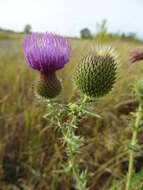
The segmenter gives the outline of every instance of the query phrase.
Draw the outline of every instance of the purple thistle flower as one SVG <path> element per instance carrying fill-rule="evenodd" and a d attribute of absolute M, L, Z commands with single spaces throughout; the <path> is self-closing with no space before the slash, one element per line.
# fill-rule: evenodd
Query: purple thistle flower
<path fill-rule="evenodd" d="M 40 71 L 40 73 L 49 73 L 54 72 L 59 69 L 63 68 L 65 64 L 69 61 L 71 52 L 71 48 L 70 44 L 67 39 L 63 37 L 53 33 L 51 33 L 47 32 L 42 34 L 38 33 L 34 33 L 27 36 L 26 37 L 24 40 L 24 52 L 26 59 L 27 62 L 30 67 L 36 70 Z"/>
<path fill-rule="evenodd" d="M 133 63 L 137 61 L 143 60 L 143 47 L 140 47 L 138 48 L 131 53 L 130 58 L 130 62 Z"/>

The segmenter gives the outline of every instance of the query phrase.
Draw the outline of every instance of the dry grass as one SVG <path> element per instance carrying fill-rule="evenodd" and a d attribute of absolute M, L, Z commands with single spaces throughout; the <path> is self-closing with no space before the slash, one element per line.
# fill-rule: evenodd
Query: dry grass
<path fill-rule="evenodd" d="M 42 118 L 46 108 L 34 96 L 32 89 L 33 84 L 38 77 L 38 73 L 29 69 L 25 62 L 23 52 L 23 39 L 6 39 L 2 38 L 0 41 L 0 133 L 1 177 L 2 175 L 0 187 L 4 190 L 15 189 L 18 184 L 22 184 L 24 189 L 37 190 L 72 190 L 71 184 L 72 184 L 71 176 L 64 177 L 54 172 L 64 160 L 63 152 L 63 148 L 58 139 L 59 135 L 54 129 L 54 126 L 49 126 L 47 121 Z M 86 140 L 86 144 L 79 159 L 82 168 L 88 166 L 89 170 L 93 172 L 93 176 L 90 177 L 89 182 L 90 190 L 108 190 L 112 182 L 113 178 L 122 179 L 127 169 L 127 154 L 125 150 L 125 140 L 130 138 L 130 131 L 128 126 L 130 122 L 130 106 L 126 106 L 126 100 L 132 100 L 131 93 L 131 87 L 134 81 L 142 77 L 142 63 L 131 65 L 129 63 L 129 54 L 135 47 L 141 45 L 131 42 L 116 41 L 107 43 L 117 48 L 121 57 L 118 80 L 112 92 L 107 96 L 98 101 L 94 106 L 95 110 L 102 115 L 102 119 L 87 118 L 80 124 L 78 132 L 85 136 Z M 63 91 L 60 97 L 62 101 L 71 101 L 75 99 L 78 94 L 74 89 L 72 81 L 73 70 L 80 60 L 82 56 L 86 54 L 89 48 L 96 45 L 96 41 L 71 39 L 72 49 L 72 55 L 71 60 L 62 71 L 58 72 L 59 77 L 62 81 L 63 85 Z M 125 101 L 122 105 L 123 115 L 118 109 L 118 104 Z M 142 167 L 142 164 L 137 162 L 137 166 Z M 132 109 L 136 109 L 136 105 Z"/>

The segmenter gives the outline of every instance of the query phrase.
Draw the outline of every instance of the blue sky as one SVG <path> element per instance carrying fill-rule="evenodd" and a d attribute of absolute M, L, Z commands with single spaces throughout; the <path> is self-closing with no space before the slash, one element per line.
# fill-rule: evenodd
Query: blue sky
<path fill-rule="evenodd" d="M 65 35 L 74 36 L 78 36 L 81 28 L 87 27 L 94 33 L 96 33 L 96 23 L 101 21 L 105 18 L 108 22 L 107 21 L 108 30 L 114 32 L 120 31 L 128 33 L 129 32 L 135 32 L 138 36 L 143 38 L 143 0 L 0 0 L 0 27 L 5 28 L 13 29 L 18 31 L 22 31 L 25 24 L 31 24 L 34 31 L 51 31 Z"/>

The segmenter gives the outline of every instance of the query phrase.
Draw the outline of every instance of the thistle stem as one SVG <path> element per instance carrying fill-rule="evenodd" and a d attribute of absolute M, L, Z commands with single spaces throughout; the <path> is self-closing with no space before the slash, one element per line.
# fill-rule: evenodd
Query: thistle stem
<path fill-rule="evenodd" d="M 142 117 L 142 106 L 140 103 L 138 110 L 135 123 L 133 130 L 132 138 L 131 142 L 131 146 L 135 146 L 136 145 L 137 137 L 138 132 L 139 128 L 140 121 Z M 135 154 L 134 150 L 131 149 L 130 151 L 129 160 L 129 164 L 127 178 L 126 186 L 126 190 L 130 190 L 131 185 L 131 181 L 133 173 L 134 158 Z"/>
<path fill-rule="evenodd" d="M 80 175 L 79 171 L 75 158 L 76 156 L 74 154 L 70 154 L 72 155 L 69 157 L 69 160 L 71 160 L 72 166 L 72 171 L 76 181 L 77 187 L 78 185 L 78 190 L 86 190 L 82 183 L 81 178 L 80 180 Z"/>
<path fill-rule="evenodd" d="M 76 135 L 76 129 L 79 122 L 84 116 L 85 114 L 84 109 L 87 104 L 89 100 L 87 96 L 84 96 L 79 102 L 71 104 L 65 105 L 64 105 L 58 109 L 58 107 L 57 103 L 52 102 L 52 101 L 49 103 L 50 107 L 49 109 L 55 114 L 54 116 L 57 127 L 60 131 L 62 136 L 62 140 L 65 147 L 68 163 L 66 167 L 65 172 L 72 172 L 73 176 L 75 180 L 75 185 L 77 190 L 87 190 L 86 186 L 87 182 L 87 171 L 81 171 L 78 164 L 76 159 L 79 152 L 80 152 L 80 148 L 82 148 L 84 140 L 79 136 Z M 64 114 L 62 116 L 62 113 L 64 113 L 68 114 L 65 116 L 68 116 L 68 118 L 64 123 L 63 118 Z"/>
<path fill-rule="evenodd" d="M 80 181 L 80 174 L 79 174 L 75 158 L 76 157 L 72 149 L 73 149 L 71 144 L 69 141 L 69 144 L 67 140 L 66 142 L 67 147 L 70 151 L 70 152 L 68 156 L 68 161 L 71 163 L 72 167 L 72 171 L 76 180 L 76 183 L 78 183 L 78 185 L 80 188 L 80 190 L 84 190 L 86 189 L 82 188 L 82 183 Z M 57 122 L 62 134 L 62 135 L 64 139 L 67 135 L 65 129 L 63 127 L 61 122 L 59 118 L 57 116 Z M 73 118 L 72 123 L 74 120 Z M 72 136 L 71 137 L 72 139 Z"/>
<path fill-rule="evenodd" d="M 76 181 L 76 185 L 78 188 L 78 190 L 86 190 L 86 187 L 84 186 L 80 176 L 80 171 L 78 167 L 78 164 L 76 162 L 76 155 L 78 154 L 73 151 L 74 147 L 73 146 L 75 145 L 73 145 L 69 143 L 70 144 L 67 144 L 68 147 L 70 151 L 69 157 L 69 161 L 70 161 L 72 165 L 72 169 L 73 175 Z M 80 103 L 79 108 L 80 111 L 83 111 L 84 106 L 86 105 L 87 97 L 88 96 L 84 96 L 84 97 Z M 76 125 L 78 121 L 77 116 L 78 115 L 74 115 L 71 122 L 71 125 Z M 75 130 L 73 128 L 72 132 L 74 133 L 71 133 L 72 137 L 71 135 L 71 140 L 73 135 L 74 138 L 75 134 Z"/>

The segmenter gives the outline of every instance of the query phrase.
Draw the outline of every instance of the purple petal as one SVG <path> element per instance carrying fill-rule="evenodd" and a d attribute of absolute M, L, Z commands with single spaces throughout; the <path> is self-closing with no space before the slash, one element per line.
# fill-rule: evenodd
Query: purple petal
<path fill-rule="evenodd" d="M 28 63 L 30 67 L 41 72 L 52 72 L 57 70 L 63 68 L 65 64 L 69 61 L 71 53 L 71 48 L 70 44 L 67 39 L 56 34 L 47 32 L 43 34 L 38 33 L 34 33 L 30 35 L 26 36 L 26 37 L 24 40 L 24 51 L 27 63 Z"/>

